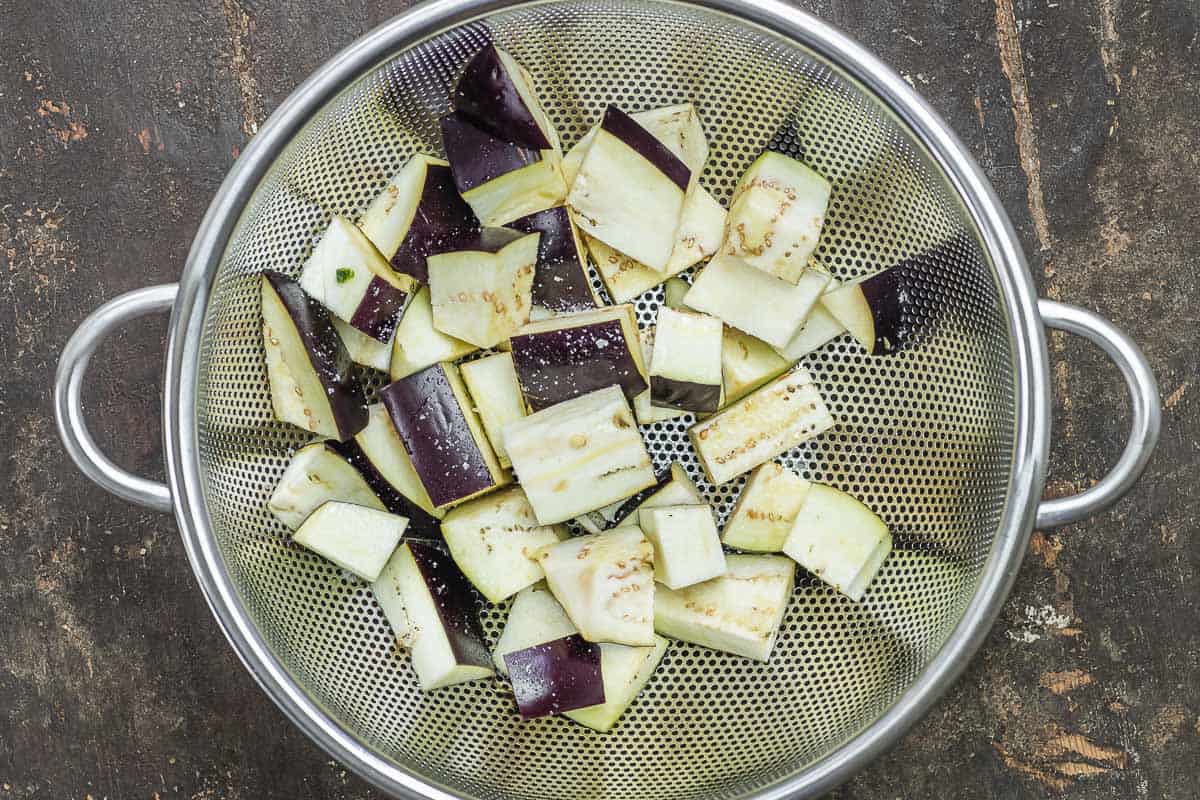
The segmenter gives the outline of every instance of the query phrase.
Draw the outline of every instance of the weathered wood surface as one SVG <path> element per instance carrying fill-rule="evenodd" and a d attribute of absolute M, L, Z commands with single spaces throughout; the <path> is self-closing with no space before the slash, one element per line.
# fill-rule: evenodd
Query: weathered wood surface
<path fill-rule="evenodd" d="M 0 357 L 10 369 L 0 387 L 0 684 L 0 798 L 365 798 L 378 796 L 318 751 L 263 697 L 225 643 L 192 580 L 172 520 L 122 504 L 81 479 L 59 447 L 50 412 L 50 385 L 57 352 L 79 321 L 102 302 L 128 289 L 176 279 L 199 219 L 222 177 L 256 127 L 299 81 L 339 48 L 404 7 L 384 0 L 145 0 L 135 3 L 0 0 Z M 1037 534 L 1006 611 L 965 677 L 899 747 L 836 793 L 839 798 L 947 797 L 1194 798 L 1200 752 L 1200 508 L 1193 498 L 1200 480 L 1200 277 L 1196 217 L 1200 196 L 1200 30 L 1196 3 L 1093 0 L 902 3 L 821 0 L 803 4 L 857 36 L 911 80 L 971 146 L 1017 224 L 1043 293 L 1097 309 L 1142 342 L 1162 383 L 1166 417 L 1159 452 L 1138 489 L 1114 510 L 1058 531 Z M 1081 341 L 1054 339 L 1055 439 L 1050 494 L 1073 492 L 1100 477 L 1124 439 L 1125 389 L 1109 363 Z M 98 354 L 90 394 L 98 440 L 122 463 L 147 474 L 160 472 L 158 415 L 164 321 L 135 324 Z"/>

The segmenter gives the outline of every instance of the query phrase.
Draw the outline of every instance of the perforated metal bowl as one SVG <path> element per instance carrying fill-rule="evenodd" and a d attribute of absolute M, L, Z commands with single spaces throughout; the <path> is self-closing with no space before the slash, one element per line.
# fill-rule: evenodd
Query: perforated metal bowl
<path fill-rule="evenodd" d="M 86 474 L 131 501 L 175 512 L 196 574 L 228 639 L 267 692 L 297 724 L 342 762 L 397 796 L 440 798 L 773 798 L 807 796 L 828 789 L 894 741 L 955 678 L 986 632 L 1009 588 L 1035 517 L 1045 526 L 1077 518 L 1112 501 L 1133 484 L 1158 436 L 1158 404 L 1153 378 L 1136 347 L 1106 323 L 1079 309 L 1037 300 L 1015 236 L 993 193 L 957 140 L 900 78 L 833 28 L 781 4 L 754 0 L 580 0 L 512 5 L 469 1 L 424 4 L 365 37 L 328 63 L 279 109 L 238 162 L 201 226 L 181 283 L 120 297 L 85 322 L 62 356 L 57 407 L 64 442 Z M 288 544 L 286 532 L 266 511 L 265 500 L 303 434 L 272 419 L 261 348 L 256 275 L 267 268 L 293 273 L 334 212 L 355 217 L 410 155 L 441 150 L 436 119 L 447 110 L 448 89 L 467 57 L 493 39 L 528 66 L 567 145 L 579 138 L 610 102 L 634 111 L 689 100 L 701 110 L 712 148 L 703 183 L 725 201 L 742 171 L 765 146 L 802 156 L 836 187 L 818 257 L 841 279 L 864 275 L 951 241 L 915 283 L 912 325 L 921 335 L 895 357 L 870 358 L 846 336 L 805 360 L 839 422 L 836 430 L 787 454 L 785 462 L 806 477 L 848 489 L 878 511 L 895 531 L 895 550 L 863 601 L 855 604 L 810 578 L 800 578 L 770 665 L 674 642 L 656 676 L 613 733 L 601 736 L 558 718 L 522 724 L 501 681 L 480 681 L 424 695 L 367 589 L 319 558 Z M 1134 401 L 1131 443 L 1111 475 L 1084 495 L 1039 507 L 1050 430 L 1043 323 L 1084 334 L 1104 346 L 1125 373 Z M 88 358 L 102 337 L 133 315 L 174 307 L 163 418 L 171 488 L 125 474 L 99 452 L 83 424 L 79 396 Z M 741 486 L 705 484 L 685 435 L 686 420 L 655 424 L 644 431 L 657 467 L 680 459 L 723 517 Z M 650 322 L 661 299 L 660 289 L 637 300 L 641 322 Z M 504 622 L 503 607 L 484 612 L 484 630 L 494 640 Z"/>

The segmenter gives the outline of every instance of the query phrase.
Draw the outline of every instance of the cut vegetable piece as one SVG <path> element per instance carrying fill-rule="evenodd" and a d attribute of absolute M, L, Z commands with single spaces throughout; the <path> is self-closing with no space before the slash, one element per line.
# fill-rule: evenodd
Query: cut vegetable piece
<path fill-rule="evenodd" d="M 468 397 L 456 366 L 442 363 L 390 384 L 378 392 L 418 476 L 436 509 L 463 501 L 509 482 L 508 477 L 498 463 Z"/>
<path fill-rule="evenodd" d="M 610 731 L 647 684 L 666 652 L 669 642 L 664 637 L 655 635 L 655 645 L 648 647 L 632 647 L 610 643 L 599 643 L 605 699 L 603 704 L 568 712 L 563 715 L 582 725 L 602 733 Z"/>
<path fill-rule="evenodd" d="M 635 397 L 633 405 L 637 421 L 641 425 L 647 425 L 655 422 L 668 420 L 677 418 L 688 413 L 679 409 L 657 407 L 652 404 L 650 390 L 648 389 Z M 639 330 L 639 340 L 643 362 L 651 365 L 653 358 L 653 346 L 655 335 L 655 326 L 650 326 Z"/>
<path fill-rule="evenodd" d="M 750 476 L 725 526 L 722 539 L 727 546 L 747 551 L 762 552 L 781 552 L 790 533 L 795 519 L 807 495 L 810 483 L 776 462 L 767 462 L 758 467 Z"/>
<path fill-rule="evenodd" d="M 337 500 L 386 511 L 386 506 L 357 469 L 332 447 L 330 441 L 317 441 L 300 448 L 292 458 L 268 502 L 268 510 L 289 529 L 296 530 L 311 513 L 328 501 Z"/>
<path fill-rule="evenodd" d="M 374 582 L 397 547 L 408 525 L 406 518 L 371 508 L 338 501 L 328 501 L 310 514 L 293 536 L 294 541 L 368 582 Z"/>
<path fill-rule="evenodd" d="M 640 512 L 649 509 L 669 506 L 702 504 L 705 502 L 683 466 L 678 461 L 671 464 L 669 480 L 663 482 L 644 497 L 630 499 L 624 507 L 617 512 L 616 527 L 622 527 L 638 524 Z"/>
<path fill-rule="evenodd" d="M 618 387 L 613 386 L 565 402 L 511 423 L 504 428 L 503 437 L 514 468 L 541 524 L 552 524 L 564 521 L 630 496 L 655 482 L 650 459 L 627 404 Z"/>
<path fill-rule="evenodd" d="M 277 272 L 264 272 L 261 279 L 261 308 L 263 319 L 263 337 L 273 412 L 276 418 L 318 434 L 338 439 L 348 439 L 367 423 L 363 390 L 351 376 L 351 359 L 325 309 L 307 297 L 296 282 Z"/>
<path fill-rule="evenodd" d="M 512 421 L 523 418 L 527 412 L 516 374 L 511 353 L 499 353 L 463 364 L 460 368 L 461 375 L 474 401 L 474 406 L 479 415 L 486 434 L 501 465 L 507 467 L 512 466 L 503 443 L 503 427 Z"/>
<path fill-rule="evenodd" d="M 363 458 L 393 493 L 399 496 L 399 501 L 387 503 L 390 509 L 410 519 L 410 532 L 422 538 L 438 538 L 440 534 L 439 518 L 444 513 L 437 510 L 419 478 L 386 408 L 380 402 L 369 406 L 369 423 L 354 439 Z"/>
<path fill-rule="evenodd" d="M 634 646 L 650 646 L 654 644 L 654 589 L 653 550 L 639 528 L 631 526 L 608 532 L 574 538 L 542 549 L 536 556 L 544 569 L 549 587 L 583 637 L 589 641 L 612 642 Z"/>
<path fill-rule="evenodd" d="M 396 637 L 397 645 L 406 648 L 411 647 L 413 633 L 410 620 L 404 605 L 400 587 L 400 564 L 404 556 L 397 549 L 379 574 L 372 586 L 372 591 Z"/>
<path fill-rule="evenodd" d="M 820 394 L 805 370 L 799 369 L 777 379 L 710 418 L 694 425 L 689 433 L 697 453 L 712 483 L 720 485 L 829 429 L 835 424 Z"/>
<path fill-rule="evenodd" d="M 640 526 L 654 550 L 654 567 L 655 579 L 671 589 L 679 589 L 715 578 L 726 571 L 726 561 L 710 506 L 703 504 L 648 507 L 639 512 Z"/>
<path fill-rule="evenodd" d="M 396 273 L 363 232 L 344 217 L 335 216 L 304 266 L 299 282 L 305 292 L 353 327 L 382 342 L 390 341 L 407 306 L 418 286 L 412 277 Z"/>
<path fill-rule="evenodd" d="M 776 347 L 785 347 L 799 329 L 822 294 L 829 279 L 828 274 L 815 270 L 807 270 L 795 286 L 727 256 L 720 256 L 712 260 L 699 274 L 684 299 L 685 305 L 712 315 L 735 327 Z"/>
<path fill-rule="evenodd" d="M 784 358 L 769 345 L 759 339 L 727 326 L 723 332 L 721 362 L 726 404 L 737 401 L 788 370 L 793 363 Z"/>
<path fill-rule="evenodd" d="M 557 317 L 532 323 L 511 338 L 513 361 L 526 402 L 532 410 L 538 411 L 608 386 L 618 385 L 630 401 L 647 388 L 646 371 L 641 355 L 635 309 L 631 306 L 623 305 Z"/>
<path fill-rule="evenodd" d="M 571 187 L 567 202 L 581 230 L 658 272 L 666 272 L 672 255 L 682 216 L 684 202 L 695 181 L 695 173 L 642 126 L 614 106 L 609 106 Z"/>
<path fill-rule="evenodd" d="M 382 342 L 359 331 L 335 316 L 330 315 L 330 320 L 353 362 L 384 372 L 388 371 L 394 344 L 392 340 Z"/>
<path fill-rule="evenodd" d="M 634 121 L 652 135 L 695 173 L 701 172 L 708 155 L 708 145 L 701 123 L 693 105 L 686 103 L 678 105 L 638 112 L 629 115 Z M 601 125 L 596 125 L 564 155 L 563 172 L 568 185 L 573 184 L 589 148 L 595 139 Z"/>
<path fill-rule="evenodd" d="M 435 328 L 443 333 L 482 348 L 489 348 L 508 338 L 529 321 L 531 297 L 539 234 L 523 234 L 504 228 L 485 228 L 475 236 L 459 242 L 455 251 L 428 257 L 429 287 Z"/>
<path fill-rule="evenodd" d="M 726 211 L 707 191 L 697 185 L 685 201 L 683 215 L 671 259 L 665 271 L 653 270 L 595 238 L 584 236 L 585 243 L 610 296 L 618 303 L 627 302 L 644 292 L 664 282 L 667 278 L 678 274 L 715 253 L 723 237 Z"/>
<path fill-rule="evenodd" d="M 734 192 L 729 212 L 726 237 L 721 254 L 738 258 L 750 266 L 792 284 L 800 280 L 817 245 L 830 199 L 831 187 L 826 179 L 799 161 L 777 152 L 764 152 L 751 166 L 743 176 Z"/>
<path fill-rule="evenodd" d="M 662 635 L 764 662 L 768 661 L 794 586 L 795 562 L 782 556 L 760 555 L 731 555 L 726 557 L 727 572 L 718 578 L 677 591 L 659 586 L 655 595 L 655 630 Z"/>
<path fill-rule="evenodd" d="M 509 653 L 505 657 L 507 672 L 522 719 L 530 719 L 605 703 L 604 686 L 601 673 L 601 651 L 599 645 L 587 641 L 576 633 L 569 636 Z"/>
<path fill-rule="evenodd" d="M 507 675 L 505 656 L 509 653 L 578 633 L 576 628 L 550 590 L 543 582 L 524 589 L 518 593 L 509 610 L 504 629 L 493 652 L 493 660 L 499 673 Z"/>
<path fill-rule="evenodd" d="M 860 282 L 847 284 L 821 298 L 821 304 L 840 323 L 873 355 L 890 354 L 901 348 L 912 334 L 911 325 L 907 313 L 915 299 L 910 284 L 909 268 L 905 263 L 868 277 Z"/>
<path fill-rule="evenodd" d="M 683 307 L 683 298 L 692 286 L 682 278 L 674 277 L 666 281 L 664 287 L 664 304 L 668 307 L 674 309 L 679 309 Z"/>
<path fill-rule="evenodd" d="M 499 603 L 543 578 L 542 568 L 533 558 L 533 554 L 543 547 L 565 539 L 568 532 L 561 526 L 540 525 L 521 487 L 512 488 L 470 501 L 451 510 L 442 522 L 442 533 L 458 566 L 470 581 L 489 601 Z"/>
<path fill-rule="evenodd" d="M 824 303 L 824 297 L 840 288 L 841 284 L 832 279 L 822 299 L 814 306 L 804 324 L 787 345 L 778 352 L 786 358 L 794 362 L 815 351 L 847 331 L 845 326 L 830 313 Z"/>
<path fill-rule="evenodd" d="M 719 408 L 722 389 L 722 325 L 719 319 L 702 314 L 675 310 L 665 306 L 659 309 L 655 335 L 654 358 L 650 368 L 651 401 L 654 406 L 704 413 L 714 412 Z"/>
<path fill-rule="evenodd" d="M 542 108 L 529 73 L 505 51 L 491 44 L 482 47 L 468 63 L 455 88 L 452 100 L 457 111 L 479 127 L 500 139 L 535 150 L 555 149 L 559 147 L 557 133 Z"/>
<path fill-rule="evenodd" d="M 434 327 L 430 291 L 424 286 L 417 293 L 400 323 L 395 337 L 389 373 L 393 380 L 401 379 L 441 361 L 454 361 L 476 351 L 476 346 L 442 333 Z"/>
<path fill-rule="evenodd" d="M 508 227 L 528 233 L 539 233 L 537 263 L 532 290 L 532 302 L 536 313 L 540 310 L 545 315 L 583 311 L 598 308 L 601 304 L 594 292 L 586 268 L 587 260 L 580 237 L 565 205 L 538 212 L 511 222 Z"/>
<path fill-rule="evenodd" d="M 456 242 L 469 232 L 479 228 L 479 220 L 458 193 L 447 161 L 419 154 L 412 157 L 372 203 L 358 223 L 359 227 L 396 271 L 410 276 L 423 283 L 428 283 L 426 257 L 455 249 Z"/>
<path fill-rule="evenodd" d="M 443 141 L 457 189 L 483 225 L 497 226 L 542 210 L 564 204 L 567 188 L 561 170 L 562 155 L 552 149 L 541 150 L 529 149 L 494 137 L 474 125 L 461 114 L 451 114 L 441 119 Z"/>
<path fill-rule="evenodd" d="M 431 543 L 408 540 L 397 550 L 396 579 L 410 626 L 412 664 L 423 690 L 427 691 L 467 681 L 489 677 L 494 674 L 478 616 L 478 607 L 475 592 L 449 556 Z"/>
<path fill-rule="evenodd" d="M 885 523 L 859 500 L 833 487 L 814 483 L 810 488 L 793 524 L 790 534 L 784 546 L 784 552 L 820 579 L 855 601 L 859 600 L 891 550 L 892 537 Z"/>

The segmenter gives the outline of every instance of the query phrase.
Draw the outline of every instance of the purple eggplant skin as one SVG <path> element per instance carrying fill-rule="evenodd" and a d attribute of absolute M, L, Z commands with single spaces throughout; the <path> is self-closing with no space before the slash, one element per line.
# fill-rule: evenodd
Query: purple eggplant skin
<path fill-rule="evenodd" d="M 566 313 L 594 309 L 597 305 L 589 283 L 585 264 L 581 262 L 570 217 L 565 205 L 533 213 L 509 223 L 508 226 L 527 233 L 540 232 L 537 263 L 532 291 L 532 304 L 556 313 Z"/>
<path fill-rule="evenodd" d="M 495 481 L 472 435 L 464 413 L 440 363 L 392 383 L 379 391 L 379 397 L 384 404 L 416 472 L 435 506 L 441 506 L 492 487 Z"/>
<path fill-rule="evenodd" d="M 687 192 L 691 179 L 691 171 L 686 164 L 650 133 L 643 128 L 627 114 L 611 104 L 606 110 L 600 127 L 620 140 L 648 161 L 683 191 Z"/>
<path fill-rule="evenodd" d="M 523 168 L 541 160 L 540 150 L 527 148 L 498 139 L 474 125 L 465 116 L 455 113 L 443 117 L 441 121 L 444 148 L 451 168 L 457 190 L 463 194 L 504 175 Z"/>
<path fill-rule="evenodd" d="M 447 550 L 433 542 L 408 539 L 407 543 L 436 607 L 452 651 L 458 664 L 492 668 L 491 658 L 479 619 L 480 600 L 475 589 L 459 569 Z"/>
<path fill-rule="evenodd" d="M 656 406 L 700 413 L 715 413 L 719 407 L 722 386 L 677 380 L 652 375 L 650 379 L 651 403 Z"/>
<path fill-rule="evenodd" d="M 958 235 L 868 278 L 859 285 L 873 318 L 875 329 L 874 355 L 892 354 L 909 345 L 919 331 L 936 323 L 942 312 L 939 293 L 929 291 L 930 284 L 953 284 L 962 282 L 961 273 L 953 267 L 978 249 L 967 235 Z"/>
<path fill-rule="evenodd" d="M 522 238 L 527 234 L 505 227 L 486 227 L 462 235 L 447 252 L 478 251 L 494 254 L 498 252 L 508 245 Z"/>
<path fill-rule="evenodd" d="M 506 70 L 494 44 L 490 44 L 478 52 L 466 66 L 453 94 L 453 104 L 457 112 L 469 119 L 477 126 L 499 139 L 533 150 L 550 150 L 552 146 L 538 124 L 534 116 L 521 97 L 513 78 Z"/>
<path fill-rule="evenodd" d="M 425 184 L 410 229 L 391 261 L 392 268 L 400 273 L 409 275 L 424 284 L 428 284 L 428 271 L 426 261 L 428 256 L 460 249 L 455 245 L 463 236 L 479 229 L 480 223 L 472 210 L 459 194 L 450 167 L 430 163 L 426 168 Z"/>
<path fill-rule="evenodd" d="M 281 301 L 302 341 L 311 366 L 325 390 L 341 440 L 351 439 L 367 425 L 368 413 L 363 389 L 354 377 L 353 362 L 345 346 L 333 325 L 327 310 L 307 295 L 295 280 L 276 271 L 262 272 L 262 277 Z"/>
<path fill-rule="evenodd" d="M 381 342 L 390 342 L 410 299 L 409 294 L 378 277 L 373 277 L 365 294 L 350 321 L 350 325 L 365 334 Z"/>
<path fill-rule="evenodd" d="M 355 440 L 351 439 L 345 442 L 338 442 L 331 440 L 325 442 L 326 448 L 343 459 L 355 469 L 389 512 L 407 518 L 409 522 L 405 532 L 405 540 L 410 536 L 435 540 L 442 539 L 440 521 L 398 492 L 391 485 L 378 471 Z"/>
<path fill-rule="evenodd" d="M 510 339 L 515 368 L 524 397 L 534 412 L 614 384 L 619 385 L 630 403 L 648 387 L 630 352 L 619 320 L 610 320 L 576 327 L 514 336 Z"/>
<path fill-rule="evenodd" d="M 519 711 L 524 720 L 575 710 L 604 703 L 605 697 L 601 667 L 601 650 L 599 645 L 585 640 L 578 634 L 573 635 L 505 654 L 505 662 Z"/>

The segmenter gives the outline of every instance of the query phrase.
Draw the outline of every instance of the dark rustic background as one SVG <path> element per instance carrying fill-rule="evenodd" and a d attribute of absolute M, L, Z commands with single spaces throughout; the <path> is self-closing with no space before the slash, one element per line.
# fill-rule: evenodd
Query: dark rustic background
<path fill-rule="evenodd" d="M 190 574 L 171 519 L 117 502 L 83 480 L 59 446 L 49 410 L 56 354 L 79 321 L 96 306 L 126 290 L 177 279 L 198 221 L 225 172 L 268 113 L 311 71 L 355 37 L 403 9 L 404 0 L 142 0 L 132 3 L 67 0 L 0 0 L 0 360 L 10 368 L 0 387 L 0 798 L 374 798 L 379 796 L 316 749 L 262 696 L 221 637 Z M 1082 304 L 1117 322 L 1144 346 L 1162 385 L 1165 421 L 1157 456 L 1139 487 L 1114 510 L 1057 531 L 1039 532 L 1001 620 L 964 678 L 900 746 L 834 795 L 842 800 L 923 797 L 1196 798 L 1200 748 L 1200 547 L 1195 496 L 1200 479 L 1200 351 L 1197 213 L 1200 209 L 1200 12 L 1195 1 L 1065 0 L 912 3 L 820 0 L 802 4 L 859 38 L 900 71 L 949 120 L 993 180 L 1021 234 L 1042 294 Z M 1050 495 L 1074 492 L 1100 477 L 1124 442 L 1127 400 L 1116 371 L 1092 347 L 1058 337 L 1052 343 L 1056 414 Z M 165 321 L 137 323 L 99 352 L 88 397 L 98 439 L 120 462 L 143 473 L 161 473 L 158 417 Z"/>

